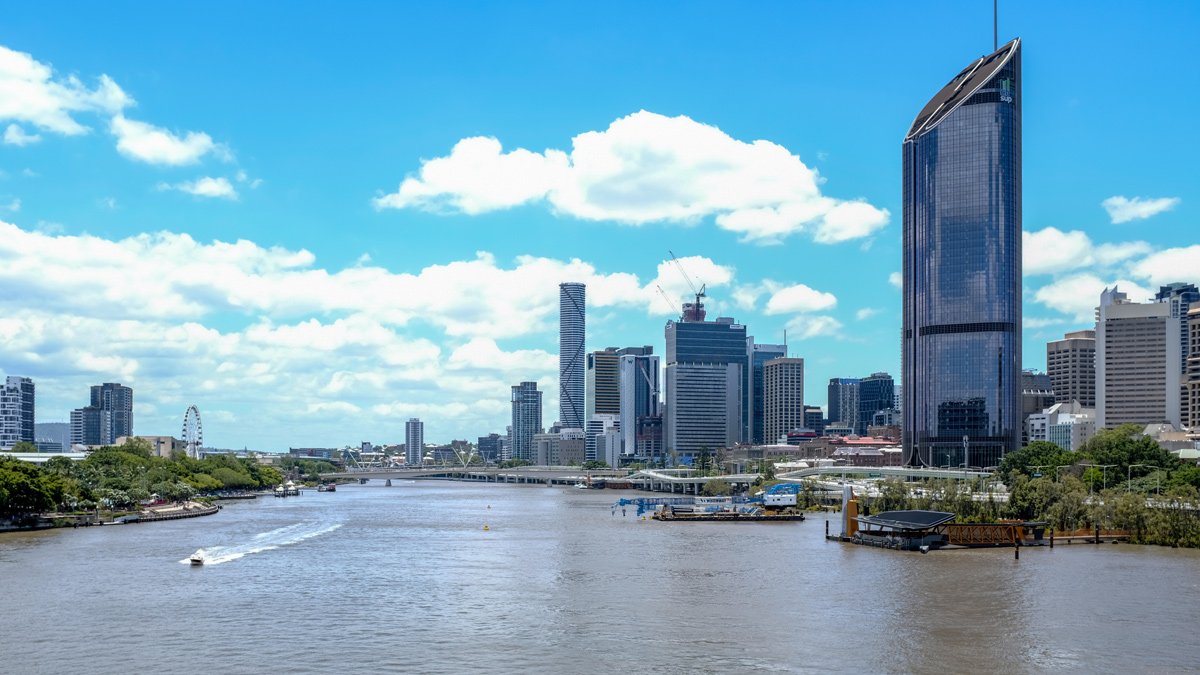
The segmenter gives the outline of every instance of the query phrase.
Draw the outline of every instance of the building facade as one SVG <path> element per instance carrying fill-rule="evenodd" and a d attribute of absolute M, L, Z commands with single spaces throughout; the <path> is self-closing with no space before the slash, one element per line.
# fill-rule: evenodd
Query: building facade
<path fill-rule="evenodd" d="M 890 374 L 883 372 L 876 372 L 867 377 L 860 379 L 858 387 L 858 410 L 854 426 L 858 435 L 866 435 L 868 427 L 872 425 L 876 412 L 894 407 L 894 381 Z"/>
<path fill-rule="evenodd" d="M 405 434 L 406 464 L 412 466 L 422 464 L 424 457 L 424 431 L 423 422 L 416 418 L 411 418 L 406 422 L 405 429 Z"/>
<path fill-rule="evenodd" d="M 755 444 L 776 441 L 765 434 L 765 391 L 764 366 L 770 360 L 786 356 L 786 346 L 775 344 L 755 344 L 753 337 L 747 337 L 748 371 L 749 375 L 747 393 L 742 402 L 748 419 L 747 429 L 743 436 L 746 441 Z"/>
<path fill-rule="evenodd" d="M 910 465 L 962 465 L 967 445 L 974 466 L 995 466 L 1003 455 L 1020 447 L 1020 393 L 1022 305 L 1022 237 L 1021 44 L 1019 38 L 970 63 L 928 102 L 917 116 L 903 142 L 903 434 L 904 462 Z"/>
<path fill-rule="evenodd" d="M 1053 389 L 1052 381 L 1048 374 L 1030 370 L 1023 370 L 1021 374 L 1021 419 L 1023 432 L 1022 437 L 1022 444 L 1027 445 L 1031 440 L 1025 430 L 1025 423 L 1031 415 L 1037 414 L 1050 407 L 1056 403 L 1056 395 Z"/>
<path fill-rule="evenodd" d="M 35 443 L 35 384 L 30 377 L 8 376 L 0 391 L 0 449 L 10 449 L 19 442 Z"/>
<path fill-rule="evenodd" d="M 1184 389 L 1186 406 L 1183 412 L 1186 416 L 1185 424 L 1191 431 L 1193 437 L 1200 437 L 1200 307 L 1195 307 L 1190 309 L 1187 316 L 1188 322 L 1188 353 L 1186 382 Z"/>
<path fill-rule="evenodd" d="M 860 380 L 856 378 L 831 378 L 827 388 L 827 403 L 829 411 L 828 423 L 833 424 L 841 424 L 850 427 L 852 431 L 857 428 L 859 404 L 859 386 Z"/>
<path fill-rule="evenodd" d="M 502 436 L 496 433 L 492 433 L 486 436 L 482 436 L 478 437 L 476 447 L 479 455 L 482 461 L 489 464 L 498 461 L 502 451 Z"/>
<path fill-rule="evenodd" d="M 585 333 L 586 325 L 585 284 L 569 282 L 560 284 L 560 340 L 559 349 L 560 420 L 565 428 L 584 428 L 585 419 Z"/>
<path fill-rule="evenodd" d="M 1142 425 L 1168 423 L 1178 428 L 1182 425 L 1181 410 L 1182 374 L 1179 366 L 1181 362 L 1180 319 L 1172 316 L 1170 304 L 1162 302 L 1136 303 L 1129 300 L 1126 294 L 1114 287 L 1103 291 L 1097 314 L 1096 341 L 1097 400 L 1096 413 L 1098 428 L 1113 428 L 1128 423 Z"/>
<path fill-rule="evenodd" d="M 1066 333 L 1063 339 L 1047 342 L 1047 370 L 1055 397 L 1055 402 L 1064 403 L 1075 401 L 1088 408 L 1094 408 L 1096 404 L 1096 371 L 1095 367 L 1096 339 L 1096 330 L 1084 330 Z"/>
<path fill-rule="evenodd" d="M 687 303 L 682 320 L 667 322 L 665 330 L 666 352 L 666 402 L 663 421 L 665 450 L 686 461 L 701 454 L 703 450 L 714 451 L 742 442 L 746 425 L 742 404 L 746 382 L 746 328 L 727 316 L 705 322 L 702 303 Z"/>
<path fill-rule="evenodd" d="M 510 451 L 511 458 L 534 462 L 533 436 L 542 430 L 542 392 L 538 390 L 536 382 L 526 381 L 512 387 L 511 400 L 511 418 L 512 422 Z"/>
<path fill-rule="evenodd" d="M 610 347 L 603 350 L 591 352 L 586 355 L 585 379 L 585 419 L 589 420 L 596 414 L 619 415 L 620 410 L 619 355 L 617 348 Z"/>
<path fill-rule="evenodd" d="M 90 405 L 110 412 L 111 429 L 104 443 L 111 444 L 120 436 L 133 436 L 133 390 L 118 383 L 104 383 L 91 387 L 91 396 Z"/>
<path fill-rule="evenodd" d="M 804 428 L 805 419 L 804 392 L 804 360 L 800 358 L 779 357 L 768 361 L 763 366 L 763 432 L 769 443 L 776 443 L 790 431 Z"/>
<path fill-rule="evenodd" d="M 825 421 L 822 408 L 818 406 L 809 406 L 805 405 L 804 428 L 811 429 L 819 436 L 823 434 L 825 426 Z"/>
<path fill-rule="evenodd" d="M 659 396 L 661 390 L 659 360 L 650 346 L 619 350 L 618 377 L 620 390 L 619 419 L 622 436 L 623 453 L 627 456 L 635 456 L 646 462 L 649 458 L 638 445 L 639 428 L 638 423 L 639 418 L 652 416 L 657 417 L 661 416 Z M 661 454 L 661 436 L 658 445 L 658 450 Z"/>

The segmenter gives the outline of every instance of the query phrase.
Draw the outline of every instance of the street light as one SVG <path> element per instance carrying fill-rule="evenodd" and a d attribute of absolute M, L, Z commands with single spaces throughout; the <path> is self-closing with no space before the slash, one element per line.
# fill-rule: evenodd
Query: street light
<path fill-rule="evenodd" d="M 1113 464 L 1103 465 L 1099 465 L 1087 463 L 1081 463 L 1080 466 L 1085 466 L 1102 468 L 1102 472 L 1103 488 L 1101 489 L 1106 489 L 1107 485 L 1106 476 L 1106 469 L 1117 466 L 1118 465 Z"/>
<path fill-rule="evenodd" d="M 1159 471 L 1162 468 L 1155 465 L 1143 464 L 1132 464 L 1127 467 L 1127 492 L 1130 492 L 1131 474 L 1131 469 L 1134 467 L 1149 467 Z M 1161 482 L 1161 477 L 1156 474 L 1156 495 L 1160 494 L 1159 493 Z"/>

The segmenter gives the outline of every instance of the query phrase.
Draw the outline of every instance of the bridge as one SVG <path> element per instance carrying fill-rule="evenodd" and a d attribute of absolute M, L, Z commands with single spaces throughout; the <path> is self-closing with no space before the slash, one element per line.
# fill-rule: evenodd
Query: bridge
<path fill-rule="evenodd" d="M 578 467 L 521 467 L 513 468 L 440 466 L 405 469 L 401 468 L 369 468 L 320 474 L 322 479 L 338 479 L 423 480 L 449 480 L 475 482 L 557 485 L 573 485 L 601 478 L 625 478 L 626 471 L 620 470 L 585 470 Z"/>

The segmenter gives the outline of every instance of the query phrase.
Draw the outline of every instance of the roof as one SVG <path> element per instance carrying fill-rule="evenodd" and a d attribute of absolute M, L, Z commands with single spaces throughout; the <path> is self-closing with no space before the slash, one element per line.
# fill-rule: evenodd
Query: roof
<path fill-rule="evenodd" d="M 939 526 L 952 520 L 956 517 L 955 513 L 920 510 L 905 510 L 903 511 L 890 511 L 871 516 L 861 516 L 856 519 L 859 523 L 900 530 L 924 530 Z"/>
<path fill-rule="evenodd" d="M 993 53 L 979 58 L 966 67 L 941 89 L 925 106 L 917 116 L 905 138 L 906 142 L 932 129 L 987 83 L 1019 51 L 1020 39 L 1016 38 Z"/>

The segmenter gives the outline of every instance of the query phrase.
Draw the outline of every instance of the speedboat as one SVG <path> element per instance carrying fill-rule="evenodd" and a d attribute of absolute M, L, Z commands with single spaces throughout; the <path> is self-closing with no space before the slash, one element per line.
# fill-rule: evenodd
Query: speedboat
<path fill-rule="evenodd" d="M 203 566 L 205 561 L 203 549 L 198 549 L 190 558 L 190 562 L 191 566 Z"/>
<path fill-rule="evenodd" d="M 573 486 L 577 489 L 588 489 L 589 487 L 588 485 L 582 482 L 578 482 Z"/>

